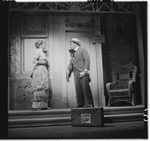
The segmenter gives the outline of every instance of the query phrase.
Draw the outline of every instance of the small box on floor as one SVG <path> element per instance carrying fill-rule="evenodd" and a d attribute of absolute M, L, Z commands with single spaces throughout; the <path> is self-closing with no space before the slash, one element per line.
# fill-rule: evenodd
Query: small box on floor
<path fill-rule="evenodd" d="M 98 108 L 91 107 L 93 108 L 72 108 L 71 111 L 71 125 L 74 126 L 79 126 L 81 127 L 85 126 L 85 127 L 87 126 L 100 127 L 104 126 L 104 118 L 103 109 L 102 107 Z"/>

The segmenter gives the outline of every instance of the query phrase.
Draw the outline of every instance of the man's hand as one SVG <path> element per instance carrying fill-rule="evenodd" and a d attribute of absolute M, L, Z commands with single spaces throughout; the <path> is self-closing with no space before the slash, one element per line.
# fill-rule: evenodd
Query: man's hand
<path fill-rule="evenodd" d="M 69 70 L 67 68 L 66 73 L 66 81 L 69 82 Z"/>
<path fill-rule="evenodd" d="M 85 74 L 85 72 L 81 72 L 80 75 L 80 77 L 83 77 Z"/>
<path fill-rule="evenodd" d="M 87 74 L 89 74 L 87 69 L 84 70 L 84 71 L 80 73 L 80 77 L 82 77 Z"/>
<path fill-rule="evenodd" d="M 69 75 L 66 74 L 66 81 L 69 82 Z"/>

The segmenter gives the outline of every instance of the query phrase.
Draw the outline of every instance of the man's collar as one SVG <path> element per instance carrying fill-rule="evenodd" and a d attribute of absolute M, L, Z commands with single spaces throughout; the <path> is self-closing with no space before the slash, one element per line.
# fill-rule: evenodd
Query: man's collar
<path fill-rule="evenodd" d="M 74 50 L 77 51 L 79 47 L 78 45 Z"/>

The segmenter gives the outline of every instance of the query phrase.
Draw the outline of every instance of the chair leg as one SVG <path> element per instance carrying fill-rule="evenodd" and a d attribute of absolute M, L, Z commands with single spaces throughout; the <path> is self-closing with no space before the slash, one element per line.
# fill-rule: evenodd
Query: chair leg
<path fill-rule="evenodd" d="M 136 104 L 136 100 L 135 93 L 133 93 L 132 96 L 132 105 L 135 106 Z"/>
<path fill-rule="evenodd" d="M 109 98 L 108 102 L 108 106 L 110 106 L 111 100 L 111 98 Z"/>

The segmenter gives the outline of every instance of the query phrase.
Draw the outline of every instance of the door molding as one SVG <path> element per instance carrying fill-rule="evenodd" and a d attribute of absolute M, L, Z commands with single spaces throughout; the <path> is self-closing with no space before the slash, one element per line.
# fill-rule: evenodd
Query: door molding
<path fill-rule="evenodd" d="M 63 13 L 68 12 L 90 13 L 128 13 L 135 14 L 134 11 L 134 3 L 128 2 L 60 2 L 62 3 L 55 2 L 51 3 L 47 2 L 48 3 L 10 3 L 10 5 L 9 10 L 12 11 L 32 11 L 53 12 L 59 12 Z"/>

